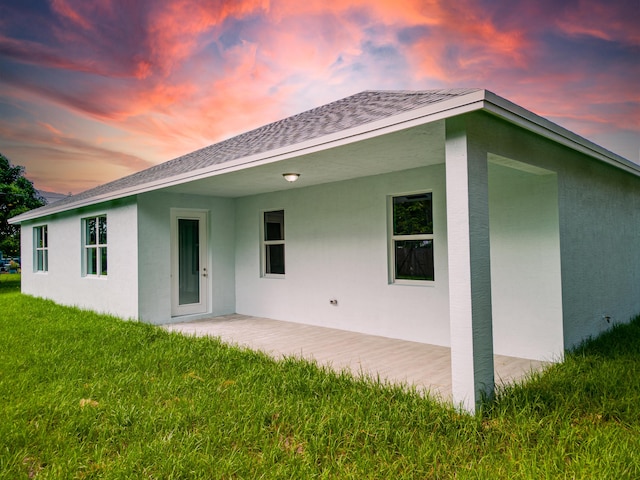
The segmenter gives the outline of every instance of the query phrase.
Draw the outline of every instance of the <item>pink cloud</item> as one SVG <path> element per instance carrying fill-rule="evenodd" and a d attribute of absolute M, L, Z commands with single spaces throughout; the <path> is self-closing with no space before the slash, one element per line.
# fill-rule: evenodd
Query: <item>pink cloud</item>
<path fill-rule="evenodd" d="M 0 120 L 0 136 L 3 140 L 3 152 L 17 163 L 26 165 L 28 177 L 35 182 L 37 187 L 45 190 L 66 192 L 71 191 L 75 193 L 79 190 L 75 182 L 84 182 L 94 185 L 150 167 L 154 163 L 134 155 L 113 148 L 101 147 L 98 140 L 82 139 L 55 126 L 45 122 L 30 124 L 26 122 L 17 123 Z"/>
<path fill-rule="evenodd" d="M 459 84 L 464 81 L 471 81 L 476 85 L 496 69 L 508 64 L 517 69 L 527 65 L 527 49 L 531 47 L 531 42 L 520 30 L 507 28 L 496 24 L 484 10 L 474 7 L 473 2 L 445 2 L 439 9 L 439 21 L 436 28 L 430 29 L 430 35 L 426 36 L 407 48 L 406 53 L 416 74 L 434 79 L 445 84 Z"/>
<path fill-rule="evenodd" d="M 176 156 L 208 144 L 234 133 L 239 133 L 281 116 L 286 93 L 292 93 L 285 88 L 274 94 L 270 87 L 275 79 L 270 77 L 270 71 L 256 62 L 256 45 L 244 44 L 231 49 L 233 60 L 226 64 L 224 77 L 211 80 L 200 86 L 191 85 L 179 99 L 166 108 L 155 108 L 143 115 L 143 105 L 150 105 L 155 101 L 152 93 L 148 98 L 143 94 L 134 108 L 140 108 L 140 115 L 132 116 L 123 122 L 131 131 L 137 131 L 154 138 L 154 143 L 161 146 L 164 151 Z M 158 102 L 167 102 L 164 91 L 157 92 Z"/>
<path fill-rule="evenodd" d="M 150 64 L 156 66 L 161 74 L 166 76 L 191 56 L 208 44 L 212 43 L 220 32 L 219 28 L 228 17 L 241 17 L 265 10 L 267 2 L 263 0 L 226 1 L 193 2 L 186 0 L 177 0 L 172 2 L 164 2 L 164 8 L 157 8 L 150 11 L 148 16 L 147 39 L 150 51 Z"/>
<path fill-rule="evenodd" d="M 26 63 L 43 67 L 86 72 L 93 71 L 92 66 L 93 62 L 78 62 L 66 57 L 55 49 L 37 42 L 25 40 L 18 40 L 0 36 L 0 55 L 5 56 L 21 63 Z"/>
<path fill-rule="evenodd" d="M 274 120 L 363 89 L 382 88 L 433 88 L 460 86 L 484 86 L 543 115 L 571 123 L 584 131 L 638 128 L 640 96 L 633 80 L 640 72 L 633 66 L 599 68 L 591 51 L 567 60 L 543 33 L 553 31 L 552 39 L 571 39 L 570 49 L 584 37 L 610 44 L 638 45 L 639 33 L 631 9 L 602 8 L 596 1 L 577 1 L 563 8 L 552 2 L 509 2 L 496 6 L 471 0 L 394 0 L 308 1 L 228 0 L 195 1 L 166 0 L 131 2 L 55 0 L 51 7 L 55 17 L 39 36 L 0 35 L 0 58 L 22 66 L 2 72 L 2 96 L 37 105 L 40 101 L 90 122 L 96 131 L 106 124 L 119 131 L 100 137 L 96 134 L 81 138 L 69 133 L 73 130 L 49 119 L 23 131 L 25 142 L 63 163 L 63 152 L 79 162 L 78 151 L 112 174 L 132 172 Z M 419 32 L 412 37 L 401 37 L 405 31 Z"/>
<path fill-rule="evenodd" d="M 75 8 L 70 5 L 66 0 L 51 0 L 51 6 L 54 12 L 55 12 L 60 16 L 71 21 L 72 23 L 77 25 L 86 30 L 91 29 L 91 23 L 87 19 L 83 17 L 77 12 Z"/>
<path fill-rule="evenodd" d="M 567 35 L 578 36 L 588 36 L 604 40 L 619 41 L 638 46 L 640 42 L 640 31 L 638 27 L 640 20 L 640 7 L 637 1 L 633 0 L 610 2 L 586 1 L 578 1 L 575 8 L 565 10 L 564 15 L 556 20 L 557 27 Z"/>

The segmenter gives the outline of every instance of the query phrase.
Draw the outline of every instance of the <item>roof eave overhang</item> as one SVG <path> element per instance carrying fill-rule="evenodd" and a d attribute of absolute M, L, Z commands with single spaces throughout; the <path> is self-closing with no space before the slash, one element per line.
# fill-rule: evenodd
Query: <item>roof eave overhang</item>
<path fill-rule="evenodd" d="M 529 111 L 489 91 L 485 91 L 485 99 L 483 109 L 489 113 L 555 142 L 587 155 L 593 158 L 640 177 L 640 165 L 634 163 L 552 122 Z"/>
<path fill-rule="evenodd" d="M 299 143 L 199 169 L 170 177 L 95 196 L 56 208 L 52 208 L 43 213 L 27 212 L 8 220 L 14 224 L 56 214 L 122 198 L 182 184 L 209 177 L 237 171 L 284 160 L 325 150 L 353 143 L 377 136 L 444 119 L 481 109 L 483 105 L 484 91 L 480 90 L 469 94 L 404 112 L 390 117 Z"/>

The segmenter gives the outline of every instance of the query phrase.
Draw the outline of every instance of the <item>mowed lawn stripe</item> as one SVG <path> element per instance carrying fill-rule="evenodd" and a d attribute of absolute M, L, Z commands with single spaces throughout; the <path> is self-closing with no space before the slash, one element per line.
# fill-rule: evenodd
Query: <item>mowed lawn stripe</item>
<path fill-rule="evenodd" d="M 412 391 L 334 372 L 295 358 L 274 361 L 266 355 L 221 344 L 217 339 L 186 337 L 149 325 L 92 313 L 19 294 L 19 275 L 1 275 L 0 280 L 0 478 L 383 478 L 639 478 L 640 470 L 640 317 L 567 355 L 567 359 L 522 384 L 505 388 L 475 416 L 466 415 Z"/>

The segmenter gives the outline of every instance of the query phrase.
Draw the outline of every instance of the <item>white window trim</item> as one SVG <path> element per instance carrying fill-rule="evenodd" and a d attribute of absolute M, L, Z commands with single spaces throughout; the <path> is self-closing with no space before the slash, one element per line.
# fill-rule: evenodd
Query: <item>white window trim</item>
<path fill-rule="evenodd" d="M 47 274 L 49 269 L 48 266 L 48 224 L 33 226 L 33 238 L 34 252 L 33 267 L 33 271 L 39 274 Z M 46 239 L 44 246 L 40 247 L 38 243 L 39 234 L 38 230 L 46 229 L 46 236 L 43 237 Z M 38 268 L 38 256 L 39 252 L 43 252 L 43 263 L 44 267 L 42 270 Z"/>
<path fill-rule="evenodd" d="M 434 263 L 435 265 L 435 240 L 434 240 L 436 228 L 434 214 L 434 225 L 433 227 L 434 233 L 430 234 L 406 235 L 393 235 L 394 228 L 393 207 L 393 201 L 394 197 L 407 196 L 430 193 L 432 204 L 432 215 L 434 208 L 434 196 L 432 190 L 420 190 L 416 191 L 390 194 L 387 199 L 388 241 L 388 261 L 389 283 L 392 285 L 415 286 L 434 286 L 436 283 L 436 273 L 434 265 L 434 280 L 418 280 L 398 279 L 395 277 L 396 273 L 395 256 L 395 242 L 399 240 L 432 240 L 434 251 Z"/>
<path fill-rule="evenodd" d="M 282 211 L 286 219 L 286 211 L 284 208 L 272 208 L 260 211 L 260 249 L 261 269 L 260 273 L 262 278 L 284 279 L 286 275 L 286 247 L 285 243 L 286 239 L 286 220 L 285 221 L 285 225 L 284 240 L 265 240 L 265 214 L 272 212 Z M 281 274 L 267 273 L 267 268 L 266 247 L 270 245 L 283 245 L 285 250 L 285 274 Z"/>
<path fill-rule="evenodd" d="M 99 228 L 97 224 L 96 229 L 96 245 L 86 245 L 86 225 L 87 221 L 93 219 L 106 218 L 108 217 L 106 213 L 101 213 L 82 218 L 81 224 L 82 246 L 82 275 L 87 278 L 102 278 L 104 279 L 108 277 L 108 252 L 107 255 L 107 274 L 101 274 L 100 261 L 102 248 L 108 248 L 109 240 L 107 231 L 107 243 L 102 244 L 100 243 Z M 87 250 L 96 248 L 96 256 L 98 264 L 97 273 L 88 273 L 87 256 Z M 107 224 L 107 230 L 108 228 L 108 222 Z"/>

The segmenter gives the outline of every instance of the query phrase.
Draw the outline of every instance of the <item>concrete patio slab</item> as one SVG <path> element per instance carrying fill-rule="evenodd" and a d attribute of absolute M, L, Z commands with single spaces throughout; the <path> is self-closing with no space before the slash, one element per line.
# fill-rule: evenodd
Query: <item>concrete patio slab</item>
<path fill-rule="evenodd" d="M 277 359 L 290 356 L 312 360 L 338 371 L 346 369 L 356 375 L 369 376 L 393 383 L 414 386 L 417 390 L 426 392 L 445 401 L 451 401 L 451 371 L 450 348 L 329 328 L 234 314 L 202 320 L 164 325 L 165 330 L 190 335 L 219 337 L 223 342 L 261 351 Z M 541 370 L 548 362 L 496 355 L 494 359 L 496 385 L 504 384 L 520 380 L 533 371 Z"/>

